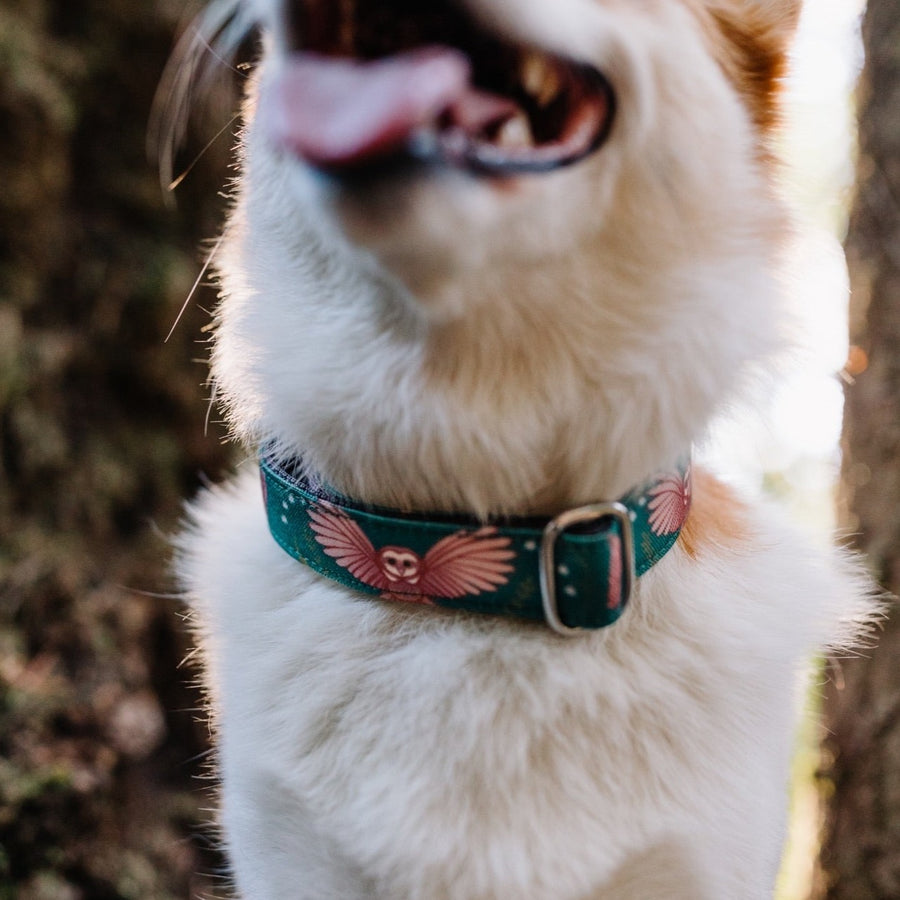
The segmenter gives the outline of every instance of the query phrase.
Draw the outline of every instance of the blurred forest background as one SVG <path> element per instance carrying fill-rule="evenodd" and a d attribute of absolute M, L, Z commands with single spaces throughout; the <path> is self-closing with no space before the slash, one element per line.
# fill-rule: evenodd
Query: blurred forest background
<path fill-rule="evenodd" d="M 189 669 L 179 668 L 190 644 L 166 568 L 169 535 L 176 528 L 184 498 L 225 470 L 230 453 L 214 420 L 204 429 L 207 412 L 203 339 L 212 292 L 202 289 L 168 342 L 164 341 L 203 262 L 203 242 L 218 234 L 232 130 L 226 127 L 169 205 L 144 150 L 149 110 L 175 35 L 186 24 L 184 0 L 4 0 L 0 10 L 0 769 L 0 900 L 138 900 L 224 896 L 221 861 L 208 823 L 213 790 L 205 778 L 208 737 Z M 855 290 L 854 341 L 859 345 L 855 386 L 849 390 L 845 516 L 885 582 L 897 590 L 900 517 L 900 353 L 900 250 L 900 1 L 870 0 L 867 33 L 874 63 L 867 66 L 859 201 L 849 244 Z M 842 670 L 848 689 L 828 700 L 831 733 L 821 774 L 826 793 L 833 794 L 819 895 L 850 900 L 900 899 L 900 678 L 890 656 L 895 629 L 889 627 L 883 652 Z M 188 144 L 185 163 L 230 119 L 223 106 Z"/>
<path fill-rule="evenodd" d="M 176 527 L 184 499 L 194 494 L 201 478 L 220 475 L 228 454 L 213 423 L 207 436 L 202 334 L 211 292 L 201 293 L 168 343 L 165 338 L 202 264 L 202 242 L 217 233 L 230 137 L 218 141 L 177 196 L 178 209 L 169 206 L 145 151 L 149 111 L 176 32 L 184 23 L 184 3 L 123 0 L 3 0 L 0 10 L 0 691 L 0 898 L 7 900 L 150 900 L 214 894 L 218 867 L 208 827 L 208 784 L 200 778 L 207 738 L 188 670 L 179 668 L 188 648 L 178 600 L 169 598 L 167 535 Z"/>
<path fill-rule="evenodd" d="M 846 372 L 840 521 L 856 547 L 866 553 L 872 572 L 893 595 L 900 596 L 900 0 L 868 0 L 862 28 L 866 57 L 859 86 L 859 150 L 856 168 L 856 186 L 845 247 L 850 275 L 850 352 Z M 837 661 L 825 703 L 826 738 L 819 776 L 827 804 L 820 869 L 815 896 L 835 900 L 898 900 L 900 894 L 900 619 L 895 608 L 879 637 L 878 649 L 857 659 Z"/>

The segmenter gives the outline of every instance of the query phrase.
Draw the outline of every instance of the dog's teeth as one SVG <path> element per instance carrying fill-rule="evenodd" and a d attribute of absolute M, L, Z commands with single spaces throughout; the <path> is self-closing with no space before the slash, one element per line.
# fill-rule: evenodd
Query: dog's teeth
<path fill-rule="evenodd" d="M 527 118 L 522 112 L 506 120 L 498 131 L 496 137 L 495 142 L 498 146 L 509 149 L 530 148 L 534 144 L 530 126 Z"/>
<path fill-rule="evenodd" d="M 547 105 L 560 94 L 562 86 L 557 69 L 546 57 L 534 52 L 525 55 L 522 60 L 520 70 L 520 77 L 524 88 L 537 102 L 542 107 Z"/>

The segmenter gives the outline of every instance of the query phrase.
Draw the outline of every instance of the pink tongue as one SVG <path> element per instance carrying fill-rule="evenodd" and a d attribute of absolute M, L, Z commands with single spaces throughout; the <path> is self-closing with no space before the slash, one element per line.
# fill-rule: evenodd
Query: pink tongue
<path fill-rule="evenodd" d="M 264 99 L 265 118 L 271 138 L 316 165 L 329 166 L 349 165 L 399 148 L 416 128 L 434 119 L 467 95 L 470 64 L 463 54 L 449 48 L 431 47 L 371 62 L 333 58 L 304 53 L 292 56 Z"/>

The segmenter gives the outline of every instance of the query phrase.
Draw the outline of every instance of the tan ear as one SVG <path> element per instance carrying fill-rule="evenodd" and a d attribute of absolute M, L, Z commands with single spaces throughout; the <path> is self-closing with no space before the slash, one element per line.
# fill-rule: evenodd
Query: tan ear
<path fill-rule="evenodd" d="M 778 98 L 786 67 L 788 48 L 796 30 L 802 5 L 801 0 L 712 0 L 707 7 L 719 31 L 717 46 L 720 63 L 747 103 L 753 121 L 764 132 L 770 130 L 778 120 Z"/>

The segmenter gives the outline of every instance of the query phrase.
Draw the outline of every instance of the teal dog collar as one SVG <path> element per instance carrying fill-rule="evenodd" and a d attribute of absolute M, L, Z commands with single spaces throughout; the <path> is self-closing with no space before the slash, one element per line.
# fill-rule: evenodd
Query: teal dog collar
<path fill-rule="evenodd" d="M 616 502 L 592 504 L 569 510 L 549 520 L 512 519 L 488 525 L 463 516 L 407 514 L 354 503 L 304 473 L 299 461 L 284 463 L 264 452 L 259 463 L 269 528 L 275 540 L 288 554 L 324 576 L 355 590 L 393 600 L 544 621 L 557 632 L 568 635 L 613 624 L 623 613 L 635 580 L 661 559 L 675 543 L 689 511 L 691 491 L 690 462 L 681 463 L 675 473 L 659 476 Z"/>

